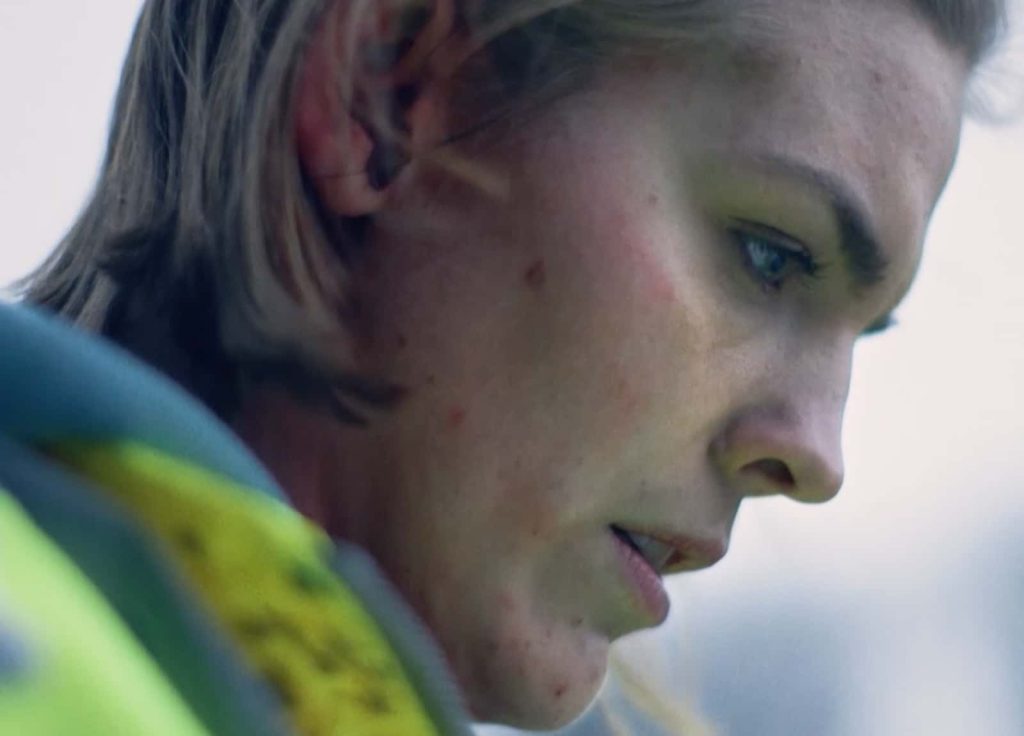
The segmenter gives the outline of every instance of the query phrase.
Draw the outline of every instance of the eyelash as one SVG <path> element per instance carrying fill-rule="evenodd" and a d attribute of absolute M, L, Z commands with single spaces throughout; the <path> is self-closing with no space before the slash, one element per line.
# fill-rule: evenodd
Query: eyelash
<path fill-rule="evenodd" d="M 819 276 L 822 268 L 807 248 L 798 241 L 771 227 L 750 223 L 743 223 L 728 229 L 729 236 L 739 249 L 747 271 L 763 290 L 774 292 L 780 291 L 786 282 L 794 275 L 814 278 Z M 778 275 L 772 276 L 766 274 L 764 269 L 768 259 L 772 259 L 777 266 Z M 760 250 L 756 254 L 753 250 L 754 246 Z"/>
<path fill-rule="evenodd" d="M 869 326 L 861 333 L 861 337 L 870 337 L 882 334 L 893 329 L 900 323 L 896 316 L 889 314 Z"/>

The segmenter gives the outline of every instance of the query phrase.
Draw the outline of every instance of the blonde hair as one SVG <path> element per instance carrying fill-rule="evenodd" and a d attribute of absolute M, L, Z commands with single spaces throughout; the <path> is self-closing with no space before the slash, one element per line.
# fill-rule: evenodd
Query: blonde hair
<path fill-rule="evenodd" d="M 332 0 L 148 0 L 137 23 L 116 100 L 108 148 L 94 193 L 72 228 L 43 266 L 20 286 L 24 297 L 120 342 L 177 379 L 225 417 L 233 411 L 241 378 L 276 380 L 311 401 L 329 403 L 343 420 L 363 421 L 355 405 L 386 406 L 399 392 L 379 379 L 351 374 L 340 335 L 357 309 L 349 282 L 348 261 L 362 244 L 362 220 L 331 221 L 307 193 L 294 146 L 291 123 L 298 66 L 311 36 Z M 516 106 L 552 91 L 572 91 L 590 69 L 618 51 L 640 44 L 647 50 L 683 44 L 721 42 L 758 22 L 740 23 L 741 16 L 766 15 L 764 0 L 459 0 L 460 21 L 497 73 L 488 78 L 490 94 L 476 95 L 498 108 Z M 1001 15 L 999 0 L 912 0 L 948 39 L 975 60 L 990 43 Z M 351 0 L 346 12 L 364 12 L 376 0 Z M 406 0 L 413 12 L 423 0 Z"/>
<path fill-rule="evenodd" d="M 669 677 L 667 669 L 662 669 L 655 675 L 640 671 L 635 663 L 637 658 L 625 656 L 620 650 L 613 650 L 609 663 L 610 684 L 616 691 L 612 694 L 602 694 L 595 705 L 607 730 L 616 736 L 632 736 L 637 733 L 655 733 L 676 736 L 714 736 L 715 731 L 712 725 L 699 714 L 697 706 L 683 698 L 685 694 L 669 690 L 666 685 L 674 680 Z M 639 714 L 640 723 L 636 722 L 637 716 L 629 717 L 630 712 Z"/>

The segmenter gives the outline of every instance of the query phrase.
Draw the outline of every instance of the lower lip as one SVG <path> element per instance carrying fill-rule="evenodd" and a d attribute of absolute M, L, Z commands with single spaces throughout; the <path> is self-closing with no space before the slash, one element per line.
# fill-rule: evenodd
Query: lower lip
<path fill-rule="evenodd" d="M 660 577 L 640 554 L 612 532 L 613 538 L 621 564 L 623 573 L 633 593 L 638 606 L 655 625 L 662 623 L 667 617 L 670 609 L 670 600 Z"/>

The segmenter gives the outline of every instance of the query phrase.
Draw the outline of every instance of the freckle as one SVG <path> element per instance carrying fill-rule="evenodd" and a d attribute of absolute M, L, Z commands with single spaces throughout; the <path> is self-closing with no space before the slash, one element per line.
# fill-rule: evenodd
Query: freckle
<path fill-rule="evenodd" d="M 543 259 L 538 259 L 531 264 L 524 274 L 524 281 L 533 290 L 538 291 L 543 287 L 546 281 L 546 276 L 545 265 Z"/>
<path fill-rule="evenodd" d="M 436 385 L 437 380 L 435 375 L 431 374 L 429 375 L 428 375 L 426 379 L 426 383 L 431 386 Z"/>
<path fill-rule="evenodd" d="M 408 340 L 404 334 L 399 333 L 397 337 L 397 344 L 400 349 L 406 348 L 408 344 Z"/>
<path fill-rule="evenodd" d="M 388 387 L 389 394 L 386 400 L 390 401 L 393 406 L 398 406 L 407 400 L 412 391 L 409 387 L 397 384 L 394 384 Z"/>
<path fill-rule="evenodd" d="M 583 623 L 583 617 L 577 617 L 571 620 L 571 624 L 573 628 L 580 628 Z"/>
<path fill-rule="evenodd" d="M 452 429 L 456 429 L 463 425 L 466 416 L 466 412 L 464 408 L 456 406 L 449 411 L 448 418 L 448 426 Z"/>
<path fill-rule="evenodd" d="M 615 394 L 624 410 L 628 413 L 632 412 L 637 408 L 639 401 L 637 394 L 626 378 L 621 377 L 616 381 Z"/>
<path fill-rule="evenodd" d="M 566 683 L 560 683 L 555 687 L 554 694 L 556 698 L 560 698 L 564 696 L 567 691 L 568 687 Z"/>
<path fill-rule="evenodd" d="M 660 204 L 660 197 L 656 193 L 652 193 L 648 195 L 646 201 L 647 205 L 651 207 L 655 207 Z"/>

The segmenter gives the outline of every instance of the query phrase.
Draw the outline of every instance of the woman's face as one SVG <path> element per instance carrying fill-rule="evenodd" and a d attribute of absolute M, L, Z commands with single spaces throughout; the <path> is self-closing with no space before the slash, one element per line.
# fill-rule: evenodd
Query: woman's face
<path fill-rule="evenodd" d="M 436 633 L 478 718 L 549 728 L 580 713 L 603 680 L 609 643 L 624 634 L 660 623 L 668 609 L 657 576 L 705 567 L 724 555 L 735 514 L 744 496 L 783 493 L 805 501 L 826 501 L 838 491 L 843 475 L 840 434 L 855 341 L 882 322 L 907 291 L 917 267 L 926 221 L 952 164 L 958 136 L 965 65 L 915 15 L 893 3 L 775 2 L 777 35 L 729 56 L 691 54 L 680 60 L 636 59 L 599 74 L 587 89 L 551 105 L 496 144 L 467 144 L 462 153 L 508 178 L 508 197 L 493 197 L 434 169 L 410 174 L 372 226 L 370 255 L 355 269 L 365 318 L 357 349 L 360 370 L 393 378 L 409 389 L 401 406 L 364 429 L 343 429 L 333 472 L 352 509 L 341 531 L 373 553 Z M 644 547 L 648 562 L 632 548 L 622 531 Z"/>

